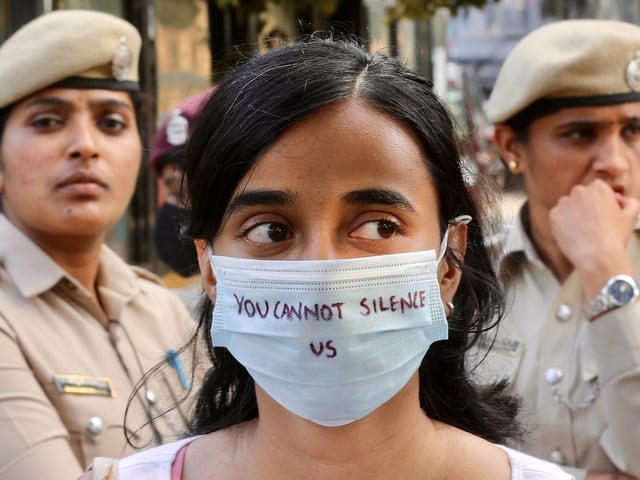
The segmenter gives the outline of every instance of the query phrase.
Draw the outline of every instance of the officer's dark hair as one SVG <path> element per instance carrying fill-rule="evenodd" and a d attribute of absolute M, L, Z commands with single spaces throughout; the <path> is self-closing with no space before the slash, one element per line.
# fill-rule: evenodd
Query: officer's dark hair
<path fill-rule="evenodd" d="M 0 143 L 1 145 L 6 124 L 7 121 L 14 104 L 9 105 L 3 108 L 0 108 Z"/>
<path fill-rule="evenodd" d="M 11 109 L 5 108 L 0 109 L 0 146 L 3 137 L 3 133 L 10 110 Z M 3 211 L 2 196 L 0 192 L 0 213 L 4 212 Z M 0 172 L 3 167 L 3 162 L 2 155 L 0 155 Z"/>
<path fill-rule="evenodd" d="M 415 133 L 426 153 L 425 163 L 438 193 L 441 234 L 446 230 L 448 220 L 462 214 L 469 214 L 474 218 L 468 226 L 468 247 L 462 263 L 460 252 L 447 251 L 447 259 L 462 269 L 462 280 L 454 299 L 455 309 L 449 317 L 449 339 L 431 345 L 420 367 L 420 403 L 428 416 L 496 442 L 519 438 L 521 431 L 516 418 L 519 402 L 506 393 L 504 383 L 481 389 L 472 381 L 465 354 L 502 314 L 503 298 L 484 241 L 480 215 L 463 181 L 458 143 L 451 117 L 446 107 L 433 92 L 431 83 L 406 68 L 399 60 L 380 53 L 370 54 L 353 40 L 323 39 L 312 37 L 273 50 L 250 59 L 222 81 L 201 112 L 190 140 L 185 170 L 190 212 L 188 236 L 211 243 L 221 227 L 228 204 L 237 185 L 261 156 L 284 132 L 309 114 L 329 104 L 349 99 L 364 101 L 405 124 Z M 253 379 L 226 349 L 213 345 L 210 337 L 212 302 L 205 301 L 200 316 L 200 329 L 213 363 L 202 385 L 192 420 L 192 434 L 202 434 L 215 431 L 258 416 Z"/>

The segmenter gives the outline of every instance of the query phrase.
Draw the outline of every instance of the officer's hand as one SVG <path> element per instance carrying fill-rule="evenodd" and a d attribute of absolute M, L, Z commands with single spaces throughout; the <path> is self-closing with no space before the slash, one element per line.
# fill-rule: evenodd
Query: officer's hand
<path fill-rule="evenodd" d="M 640 210 L 640 202 L 636 199 L 623 196 L 615 191 L 605 182 L 598 179 L 587 185 L 577 185 L 550 210 L 549 217 L 551 232 L 558 246 L 564 255 L 579 272 L 583 279 L 586 298 L 594 298 L 611 276 L 619 274 L 632 274 L 633 270 L 626 251 L 627 243 L 634 229 L 635 222 Z"/>
<path fill-rule="evenodd" d="M 637 480 L 637 478 L 628 475 L 623 473 L 618 473 L 596 472 L 588 472 L 587 477 L 586 475 L 586 480 Z"/>

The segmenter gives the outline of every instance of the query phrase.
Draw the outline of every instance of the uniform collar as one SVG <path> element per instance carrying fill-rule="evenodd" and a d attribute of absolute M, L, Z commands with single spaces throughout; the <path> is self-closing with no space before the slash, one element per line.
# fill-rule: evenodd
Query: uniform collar
<path fill-rule="evenodd" d="M 39 295 L 55 287 L 60 281 L 65 279 L 82 288 L 77 282 L 26 235 L 8 220 L 6 216 L 0 214 L 0 265 L 4 265 L 7 272 L 23 296 L 27 298 Z M 97 282 L 102 302 L 107 314 L 116 314 L 129 299 L 138 294 L 141 288 L 138 276 L 115 252 L 103 245 L 100 257 L 100 263 Z"/>
<path fill-rule="evenodd" d="M 103 309 L 108 318 L 114 319 L 119 317 L 124 306 L 144 288 L 139 280 L 139 275 L 120 258 L 114 251 L 103 245 L 101 255 L 97 283 Z"/>
<path fill-rule="evenodd" d="M 50 289 L 66 276 L 64 270 L 57 264 L 27 236 L 13 224 L 4 215 L 0 214 L 0 262 L 4 267 L 21 293 L 25 297 L 32 297 L 40 294 Z"/>
<path fill-rule="evenodd" d="M 530 238 L 527 233 L 529 221 L 528 206 L 526 201 L 520 208 L 512 224 L 507 227 L 506 238 L 502 257 L 505 258 L 518 254 L 523 255 L 528 261 L 541 268 L 545 267 Z"/>

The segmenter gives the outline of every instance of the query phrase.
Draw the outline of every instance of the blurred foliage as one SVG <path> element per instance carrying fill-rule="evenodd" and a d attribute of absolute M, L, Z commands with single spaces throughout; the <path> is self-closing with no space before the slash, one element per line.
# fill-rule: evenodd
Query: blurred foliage
<path fill-rule="evenodd" d="M 430 18 L 438 7 L 448 7 L 454 14 L 460 9 L 471 7 L 481 8 L 487 3 L 495 0 L 396 0 L 395 6 L 389 9 L 390 19 L 408 18 L 425 20 Z M 229 7 L 235 8 L 240 14 L 264 11 L 267 3 L 271 2 L 301 9 L 308 7 L 315 7 L 324 15 L 331 16 L 336 10 L 340 2 L 350 0 L 215 0 L 216 5 L 220 8 Z"/>
<path fill-rule="evenodd" d="M 190 27 L 193 23 L 198 13 L 197 0 L 156 0 L 156 14 L 159 21 L 164 25 L 172 28 L 183 29 Z"/>
<path fill-rule="evenodd" d="M 456 14 L 459 9 L 465 9 L 471 7 L 481 8 L 486 4 L 494 0 L 396 0 L 396 6 L 389 9 L 389 14 L 391 19 L 407 18 L 412 19 L 427 20 L 431 18 L 437 8 L 444 7 L 449 8 L 452 14 Z"/>
<path fill-rule="evenodd" d="M 266 3 L 272 3 L 281 4 L 286 7 L 299 9 L 301 10 L 307 7 L 315 7 L 323 14 L 329 16 L 333 14 L 341 0 L 253 0 L 214 0 L 218 8 L 230 7 L 234 8 L 240 13 L 258 13 L 263 11 L 267 8 Z"/>

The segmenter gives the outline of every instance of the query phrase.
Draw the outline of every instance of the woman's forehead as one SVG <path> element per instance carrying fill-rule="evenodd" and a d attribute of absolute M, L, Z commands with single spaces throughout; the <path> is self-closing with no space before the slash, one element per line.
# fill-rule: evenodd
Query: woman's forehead
<path fill-rule="evenodd" d="M 427 169 L 426 154 L 416 133 L 404 123 L 385 112 L 361 100 L 351 100 L 335 102 L 319 109 L 308 115 L 288 129 L 270 146 L 261 154 L 246 177 L 254 177 L 260 170 L 273 168 L 261 166 L 265 163 L 276 163 L 281 167 L 289 166 L 312 175 L 323 176 L 328 166 L 339 167 L 347 174 L 357 176 L 363 172 L 358 170 L 359 166 L 379 169 L 382 176 L 384 168 L 398 164 L 415 174 L 419 172 L 422 177 L 430 175 Z"/>
<path fill-rule="evenodd" d="M 58 103 L 89 102 L 114 102 L 123 104 L 125 106 L 133 108 L 133 103 L 128 92 L 117 90 L 101 89 L 68 88 L 50 87 L 41 90 L 27 97 L 20 100 L 16 105 L 17 109 L 27 107 L 35 103 L 49 103 L 53 104 Z"/>
<path fill-rule="evenodd" d="M 393 191 L 410 196 L 422 194 L 427 190 L 435 197 L 435 190 L 428 170 L 424 151 L 414 132 L 401 122 L 363 102 L 336 103 L 316 111 L 288 130 L 270 147 L 265 151 L 237 185 L 234 197 L 246 191 L 278 191 L 291 193 L 291 198 L 309 195 L 317 199 L 328 196 L 345 197 L 353 192 L 374 191 Z"/>

